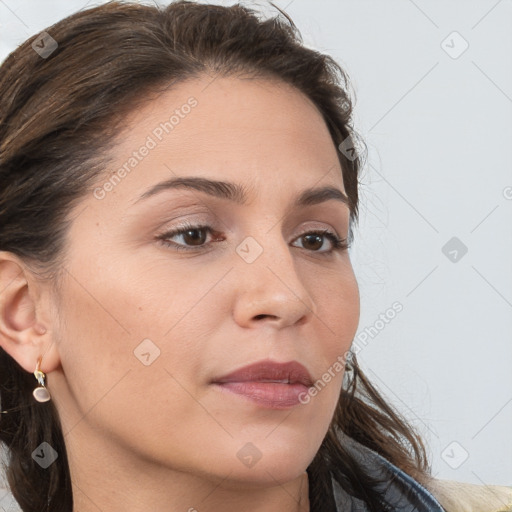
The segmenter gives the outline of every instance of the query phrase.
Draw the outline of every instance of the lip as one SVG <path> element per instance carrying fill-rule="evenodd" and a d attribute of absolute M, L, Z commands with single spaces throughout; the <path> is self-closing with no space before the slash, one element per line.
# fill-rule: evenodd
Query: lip
<path fill-rule="evenodd" d="M 309 387 L 313 385 L 312 377 L 304 366 L 296 361 L 281 363 L 268 360 L 263 360 L 238 369 L 233 372 L 218 378 L 213 379 L 212 383 L 222 390 L 236 394 L 266 408 L 277 409 L 289 408 L 301 403 L 300 398 L 303 393 L 307 393 Z"/>

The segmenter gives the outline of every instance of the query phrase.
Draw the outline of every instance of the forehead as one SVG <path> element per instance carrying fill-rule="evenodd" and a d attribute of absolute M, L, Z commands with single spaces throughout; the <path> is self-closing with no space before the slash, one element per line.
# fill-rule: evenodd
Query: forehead
<path fill-rule="evenodd" d="M 178 84 L 159 94 L 154 94 L 127 116 L 123 132 L 119 134 L 109 171 L 114 179 L 121 175 L 122 183 L 116 184 L 113 196 L 125 196 L 131 203 L 150 185 L 171 177 L 193 175 L 219 179 L 243 184 L 250 190 L 265 188 L 270 191 L 277 185 L 290 191 L 317 185 L 335 185 L 344 190 L 341 170 L 335 146 L 322 116 L 313 103 L 302 93 L 290 85 L 273 80 L 226 77 L 203 77 Z"/>
<path fill-rule="evenodd" d="M 126 120 L 127 131 L 123 135 L 123 140 L 130 136 L 129 132 L 141 128 L 147 131 L 155 127 L 153 123 L 169 121 L 174 113 L 177 117 L 172 120 L 174 135 L 198 135 L 204 130 L 217 132 L 219 136 L 230 129 L 243 127 L 250 131 L 274 131 L 286 128 L 286 132 L 313 132 L 326 127 L 320 113 L 309 98 L 293 86 L 276 79 L 245 77 L 202 76 L 169 86 L 159 92 L 149 92 L 141 106 L 127 115 Z M 190 109 L 185 106 L 191 103 L 191 97 L 196 104 Z M 304 120 L 310 124 L 304 125 Z M 300 125 L 295 123 L 300 120 Z"/>

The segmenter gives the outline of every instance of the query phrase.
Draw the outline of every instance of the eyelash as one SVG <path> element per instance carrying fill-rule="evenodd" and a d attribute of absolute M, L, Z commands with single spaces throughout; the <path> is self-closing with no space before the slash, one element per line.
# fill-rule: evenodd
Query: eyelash
<path fill-rule="evenodd" d="M 205 248 L 208 244 L 190 247 L 172 242 L 168 241 L 168 239 L 176 236 L 185 234 L 189 231 L 205 231 L 213 236 L 214 232 L 213 229 L 207 225 L 195 225 L 186 223 L 177 228 L 156 237 L 164 246 L 169 247 L 178 251 L 189 251 L 191 252 L 198 251 Z M 305 232 L 295 239 L 296 240 L 307 235 L 315 234 L 323 236 L 329 239 L 332 245 L 332 248 L 326 251 L 317 251 L 313 250 L 309 252 L 325 255 L 330 255 L 336 252 L 346 250 L 349 246 L 346 239 L 340 238 L 334 233 L 328 230 L 319 229 Z"/>

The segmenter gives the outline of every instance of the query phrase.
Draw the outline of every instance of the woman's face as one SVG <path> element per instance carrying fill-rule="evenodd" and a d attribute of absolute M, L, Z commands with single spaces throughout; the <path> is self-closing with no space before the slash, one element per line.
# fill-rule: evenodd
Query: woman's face
<path fill-rule="evenodd" d="M 326 434 L 340 392 L 343 372 L 335 363 L 350 348 L 359 320 L 359 293 L 347 250 L 337 250 L 325 231 L 347 239 L 349 224 L 349 207 L 331 192 L 296 205 L 306 190 L 333 187 L 341 198 L 345 192 L 337 151 L 321 115 L 304 95 L 287 85 L 269 81 L 219 77 L 214 80 L 198 79 L 174 87 L 130 115 L 108 172 L 72 212 L 66 258 L 51 335 L 61 364 L 48 375 L 48 387 L 61 415 L 72 469 L 91 464 L 91 453 L 113 468 L 121 462 L 124 468 L 167 468 L 200 476 L 225 478 L 240 485 L 266 485 L 293 479 L 305 471 Z M 220 377 L 261 360 L 302 363 L 314 382 L 331 369 L 331 377 L 314 397 L 294 402 L 284 383 L 215 385 Z M 154 186 L 181 178 L 194 178 L 230 183 L 229 187 L 188 181 L 174 186 Z M 168 234 L 189 225 L 184 234 Z"/>

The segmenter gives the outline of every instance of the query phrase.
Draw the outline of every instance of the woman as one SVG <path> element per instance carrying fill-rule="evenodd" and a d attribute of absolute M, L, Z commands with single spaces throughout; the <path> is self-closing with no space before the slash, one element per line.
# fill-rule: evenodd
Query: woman
<path fill-rule="evenodd" d="M 350 351 L 359 320 L 359 295 L 348 252 L 358 211 L 358 175 L 362 157 L 355 151 L 348 78 L 332 59 L 302 46 L 293 22 L 286 16 L 263 21 L 247 8 L 208 6 L 178 0 L 165 9 L 113 2 L 72 15 L 24 43 L 4 62 L 0 79 L 0 344 L 0 437 L 10 453 L 6 475 L 12 492 L 23 511 L 274 511 L 390 510 L 411 511 L 505 510 L 512 500 L 507 488 L 481 489 L 483 501 L 454 494 L 461 488 L 432 479 L 423 441 L 367 380 Z"/>

